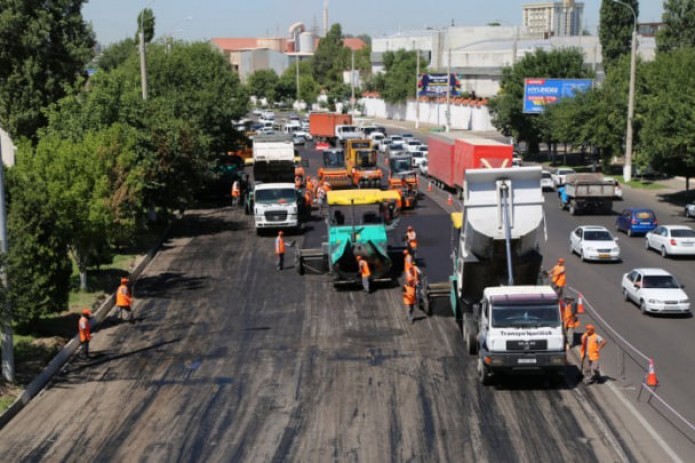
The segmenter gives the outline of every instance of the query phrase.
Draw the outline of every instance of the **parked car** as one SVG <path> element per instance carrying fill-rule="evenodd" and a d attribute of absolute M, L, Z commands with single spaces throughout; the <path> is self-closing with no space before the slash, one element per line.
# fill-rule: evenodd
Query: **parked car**
<path fill-rule="evenodd" d="M 637 268 L 623 275 L 621 286 L 624 299 L 636 303 L 643 314 L 652 313 L 690 314 L 690 302 L 688 297 L 677 280 L 666 270 L 655 268 Z"/>
<path fill-rule="evenodd" d="M 566 182 L 566 177 L 576 173 L 574 169 L 568 168 L 557 168 L 552 172 L 551 177 L 553 181 L 554 188 L 564 185 Z"/>
<path fill-rule="evenodd" d="M 655 213 L 651 209 L 643 208 L 627 208 L 622 211 L 616 220 L 616 230 L 625 232 L 628 236 L 632 236 L 635 234 L 645 234 L 653 230 L 659 225 Z"/>
<path fill-rule="evenodd" d="M 645 247 L 647 250 L 652 249 L 659 251 L 664 258 L 670 255 L 695 255 L 695 230 L 687 226 L 681 225 L 662 225 L 649 232 L 645 236 Z"/>
<path fill-rule="evenodd" d="M 605 226 L 585 225 L 576 228 L 570 235 L 570 253 L 576 253 L 582 261 L 588 260 L 605 261 L 620 261 L 620 248 L 616 242 L 617 240 Z"/>
<path fill-rule="evenodd" d="M 615 193 L 614 199 L 618 200 L 622 200 L 623 198 L 623 193 L 622 188 L 619 182 L 615 179 L 611 177 L 603 177 L 604 181 L 611 183 L 615 186 L 614 191 L 614 195 Z"/>
<path fill-rule="evenodd" d="M 549 171 L 544 170 L 542 171 L 541 182 L 541 186 L 543 190 L 544 191 L 554 190 L 554 185 L 551 174 Z"/>
<path fill-rule="evenodd" d="M 418 167 L 420 174 L 426 176 L 428 175 L 428 162 L 426 159 L 420 163 Z"/>
<path fill-rule="evenodd" d="M 695 203 L 693 203 L 685 206 L 684 214 L 686 218 L 687 217 L 695 218 Z"/>
<path fill-rule="evenodd" d="M 427 156 L 424 151 L 418 150 L 416 151 L 411 152 L 412 158 L 412 166 L 415 167 L 419 167 L 419 165 L 423 162 L 427 161 Z"/>

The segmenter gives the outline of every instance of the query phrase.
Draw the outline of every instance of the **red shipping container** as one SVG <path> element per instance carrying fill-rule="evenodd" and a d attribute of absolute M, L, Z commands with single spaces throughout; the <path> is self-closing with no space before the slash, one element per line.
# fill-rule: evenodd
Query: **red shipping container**
<path fill-rule="evenodd" d="M 440 182 L 445 186 L 454 189 L 454 147 L 455 139 L 445 134 L 431 134 L 428 139 L 428 176 Z"/>
<path fill-rule="evenodd" d="M 338 125 L 352 125 L 352 116 L 347 114 L 325 113 L 309 113 L 309 129 L 311 136 L 316 137 L 330 139 L 335 138 L 335 127 Z"/>

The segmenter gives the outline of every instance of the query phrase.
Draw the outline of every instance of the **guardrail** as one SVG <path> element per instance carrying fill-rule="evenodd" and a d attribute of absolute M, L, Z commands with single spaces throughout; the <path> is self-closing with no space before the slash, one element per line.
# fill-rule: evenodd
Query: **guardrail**
<path fill-rule="evenodd" d="M 636 399 L 640 402 L 643 391 L 649 392 L 649 399 L 645 402 L 652 407 L 684 436 L 691 442 L 695 444 L 695 425 L 681 414 L 656 392 L 656 387 L 652 387 L 647 384 L 646 378 L 652 358 L 641 351 L 631 343 L 607 322 L 598 312 L 586 297 L 578 290 L 569 286 L 565 288 L 573 293 L 577 298 L 581 296 L 586 310 L 601 328 L 606 331 L 606 335 L 613 340 L 617 350 L 617 368 L 621 377 L 626 378 L 626 358 L 630 359 L 646 374 L 639 380 L 640 388 Z M 652 402 L 653 397 L 661 407 L 657 407 Z M 646 367 L 641 361 L 646 362 Z"/>

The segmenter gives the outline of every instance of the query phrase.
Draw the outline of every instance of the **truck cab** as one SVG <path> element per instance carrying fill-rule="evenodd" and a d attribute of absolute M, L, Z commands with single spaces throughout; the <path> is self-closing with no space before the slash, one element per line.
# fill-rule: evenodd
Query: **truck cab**
<path fill-rule="evenodd" d="M 255 185 L 249 196 L 250 206 L 252 208 L 257 232 L 268 229 L 285 229 L 290 228 L 295 229 L 299 227 L 299 218 L 303 215 L 304 201 L 303 197 L 300 192 L 296 189 L 294 183 L 282 183 L 262 184 Z"/>
<path fill-rule="evenodd" d="M 389 167 L 390 171 L 389 180 L 389 189 L 398 191 L 401 196 L 401 200 L 402 208 L 413 208 L 417 205 L 418 187 L 418 183 L 417 174 L 412 165 L 412 155 L 409 153 L 402 152 L 392 154 L 389 158 Z"/>
<path fill-rule="evenodd" d="M 372 147 L 370 139 L 354 139 L 347 141 L 346 146 L 347 157 L 346 160 L 346 166 L 352 179 L 353 184 L 359 188 L 380 188 L 383 172 L 377 166 L 377 153 Z"/>
<path fill-rule="evenodd" d="M 335 125 L 335 135 L 337 140 L 339 144 L 344 145 L 349 140 L 358 139 L 360 136 L 358 131 L 356 127 L 352 125 Z"/>

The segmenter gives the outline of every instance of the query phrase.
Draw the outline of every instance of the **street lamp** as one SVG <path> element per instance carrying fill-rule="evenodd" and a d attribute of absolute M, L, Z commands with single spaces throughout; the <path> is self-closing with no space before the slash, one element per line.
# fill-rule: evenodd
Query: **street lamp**
<path fill-rule="evenodd" d="M 623 175 L 625 182 L 630 182 L 632 178 L 632 156 L 633 134 L 634 101 L 635 91 L 636 63 L 637 39 L 637 34 L 638 22 L 637 15 L 634 9 L 631 5 L 620 0 L 613 0 L 614 2 L 629 8 L 633 16 L 634 24 L 632 33 L 630 77 L 629 84 L 628 107 L 625 150 L 625 161 Z"/>

